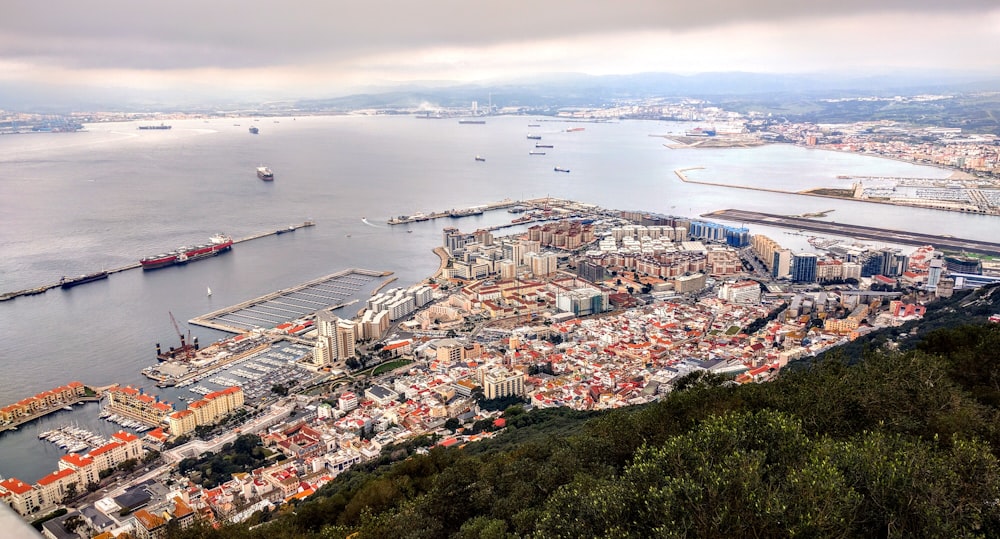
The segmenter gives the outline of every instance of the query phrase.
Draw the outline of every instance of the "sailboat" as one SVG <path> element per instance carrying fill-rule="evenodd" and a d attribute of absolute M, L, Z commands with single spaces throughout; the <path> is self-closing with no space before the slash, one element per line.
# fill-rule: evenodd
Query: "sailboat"
<path fill-rule="evenodd" d="M 211 288 L 209 287 L 207 287 L 207 296 L 211 296 L 212 294 Z"/>

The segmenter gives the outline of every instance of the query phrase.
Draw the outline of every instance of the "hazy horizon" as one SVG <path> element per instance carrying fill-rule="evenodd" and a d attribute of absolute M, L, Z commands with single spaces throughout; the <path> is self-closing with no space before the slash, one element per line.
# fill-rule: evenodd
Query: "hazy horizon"
<path fill-rule="evenodd" d="M 332 97 L 415 83 L 487 84 L 570 72 L 596 76 L 647 73 L 688 74 L 722 72 L 863 75 L 928 71 L 980 74 L 984 77 L 1000 72 L 1000 58 L 988 52 L 1000 50 L 1000 7 L 986 0 L 961 0 L 950 2 L 887 0 L 874 4 L 857 0 L 805 3 L 766 0 L 749 4 L 732 0 L 709 0 L 696 6 L 644 0 L 613 6 L 554 0 L 541 4 L 515 0 L 498 9 L 450 0 L 341 5 L 303 1 L 280 4 L 226 0 L 209 4 L 187 0 L 141 6 L 122 0 L 82 3 L 63 0 L 47 3 L 13 0 L 0 23 L 0 109 L 13 100 L 57 101 L 80 96 L 135 103 L 170 96 L 182 102 L 228 98 L 238 101 Z"/>

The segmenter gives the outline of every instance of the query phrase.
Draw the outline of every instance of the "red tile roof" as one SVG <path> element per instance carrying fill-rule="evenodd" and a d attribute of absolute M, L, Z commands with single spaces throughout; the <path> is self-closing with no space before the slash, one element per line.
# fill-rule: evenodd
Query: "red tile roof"
<path fill-rule="evenodd" d="M 38 480 L 37 484 L 45 486 L 48 485 L 68 476 L 78 473 L 74 470 L 70 469 L 64 469 L 53 472 L 39 480 Z"/>
<path fill-rule="evenodd" d="M 93 463 L 93 459 L 88 457 L 83 456 L 73 453 L 62 456 L 60 460 L 68 463 L 73 466 L 78 467 L 84 467 Z"/>
<path fill-rule="evenodd" d="M 13 477 L 0 482 L 0 487 L 1 487 L 14 494 L 20 495 L 29 491 L 33 488 L 18 479 Z"/>

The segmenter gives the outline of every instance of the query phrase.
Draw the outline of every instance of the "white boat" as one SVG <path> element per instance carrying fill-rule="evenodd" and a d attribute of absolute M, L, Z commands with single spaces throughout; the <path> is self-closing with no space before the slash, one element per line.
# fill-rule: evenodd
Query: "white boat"
<path fill-rule="evenodd" d="M 209 287 L 207 287 L 207 296 L 211 296 L 212 294 L 211 288 Z"/>

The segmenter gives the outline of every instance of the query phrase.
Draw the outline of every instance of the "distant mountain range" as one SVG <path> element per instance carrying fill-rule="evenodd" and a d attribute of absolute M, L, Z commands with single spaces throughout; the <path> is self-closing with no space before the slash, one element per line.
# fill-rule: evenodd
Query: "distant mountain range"
<path fill-rule="evenodd" d="M 237 91 L 223 96 L 207 88 L 190 87 L 180 91 L 143 91 L 121 88 L 100 88 L 59 85 L 38 86 L 12 82 L 0 83 L 0 110 L 55 113 L 74 111 L 111 110 L 129 112 L 176 111 L 253 110 L 289 108 L 320 110 L 346 110 L 364 108 L 399 108 L 468 106 L 473 100 L 484 106 L 490 99 L 495 106 L 534 109 L 599 106 L 626 100 L 659 97 L 685 97 L 715 100 L 737 97 L 835 97 L 929 93 L 1000 91 L 1000 79 L 994 75 L 959 73 L 894 73 L 872 76 L 817 74 L 773 74 L 729 72 L 689 75 L 658 73 L 596 76 L 566 73 L 504 81 L 473 83 L 430 81 L 371 86 L 350 95 L 332 95 L 328 98 L 304 98 L 300 96 L 254 95 Z"/>

